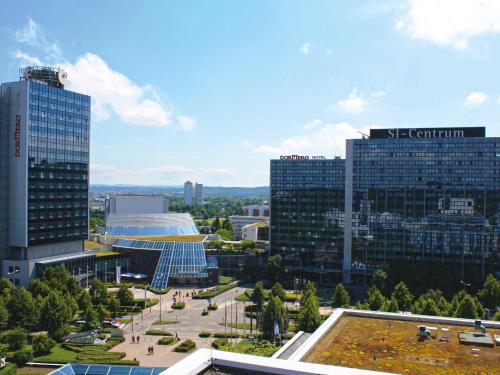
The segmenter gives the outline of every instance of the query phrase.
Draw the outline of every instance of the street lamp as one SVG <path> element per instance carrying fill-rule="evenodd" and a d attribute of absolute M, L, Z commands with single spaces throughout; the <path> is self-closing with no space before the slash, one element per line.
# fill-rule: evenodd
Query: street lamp
<path fill-rule="evenodd" d="M 467 283 L 462 280 L 460 280 L 460 283 L 463 287 L 464 292 L 466 292 L 466 287 L 470 287 L 472 285 L 469 283 Z"/>
<path fill-rule="evenodd" d="M 368 264 L 368 247 L 369 241 L 373 240 L 374 236 L 372 235 L 366 235 L 362 237 L 362 238 L 365 245 L 365 270 L 364 274 L 365 284 L 367 284 L 367 280 Z"/>

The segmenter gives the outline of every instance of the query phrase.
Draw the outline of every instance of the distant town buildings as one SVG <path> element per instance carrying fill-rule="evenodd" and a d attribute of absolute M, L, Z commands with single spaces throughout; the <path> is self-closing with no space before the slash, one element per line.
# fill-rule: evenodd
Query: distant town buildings
<path fill-rule="evenodd" d="M 252 216 L 234 215 L 230 215 L 229 218 L 231 225 L 232 225 L 235 237 L 235 240 L 242 240 L 242 228 L 247 225 L 251 224 L 260 223 L 269 223 L 269 217 L 259 216 Z"/>
<path fill-rule="evenodd" d="M 270 212 L 269 205 L 265 204 L 260 204 L 262 205 L 252 205 L 244 206 L 243 208 L 244 212 L 244 216 L 263 216 L 268 217 L 270 216 Z"/>
<path fill-rule="evenodd" d="M 203 205 L 204 201 L 203 200 L 203 184 L 197 183 L 197 182 L 193 185 L 192 181 L 186 181 L 184 185 L 184 202 L 186 206 L 199 205 Z"/>
<path fill-rule="evenodd" d="M 287 268 L 318 282 L 361 281 L 376 269 L 396 261 L 419 262 L 439 262 L 458 265 L 463 279 L 464 266 L 475 267 L 484 273 L 485 267 L 499 273 L 500 238 L 500 138 L 485 137 L 485 128 L 372 129 L 368 138 L 346 140 L 346 159 L 327 159 L 307 156 L 293 159 L 285 157 L 271 161 L 271 252 L 281 254 Z"/>

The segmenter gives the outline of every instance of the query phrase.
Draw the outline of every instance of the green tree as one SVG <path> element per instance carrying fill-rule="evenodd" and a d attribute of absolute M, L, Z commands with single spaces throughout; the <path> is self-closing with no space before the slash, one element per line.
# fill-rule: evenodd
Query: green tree
<path fill-rule="evenodd" d="M 98 318 L 99 322 L 101 322 L 106 318 L 110 316 L 110 312 L 105 308 L 103 304 L 99 304 L 97 307 L 96 312 L 97 310 Z M 116 300 L 115 298 L 114 300 Z"/>
<path fill-rule="evenodd" d="M 50 288 L 53 290 L 65 291 L 75 298 L 77 297 L 81 289 L 78 284 L 76 280 L 63 265 L 59 265 L 55 266 L 51 266 L 45 271 L 44 278 L 47 282 Z"/>
<path fill-rule="evenodd" d="M 211 243 L 217 250 L 222 250 L 223 246 L 223 241 L 217 240 L 212 240 Z"/>
<path fill-rule="evenodd" d="M 44 334 L 38 334 L 33 336 L 32 345 L 33 351 L 35 355 L 43 355 L 48 354 L 50 353 L 52 348 L 55 346 L 56 342 L 48 336 Z"/>
<path fill-rule="evenodd" d="M 1 277 L 0 280 L 0 296 L 7 297 L 9 296 L 12 290 L 16 289 L 12 282 L 8 279 Z"/>
<path fill-rule="evenodd" d="M 478 293 L 478 297 L 484 307 L 488 308 L 492 312 L 496 311 L 497 306 L 500 306 L 500 281 L 495 278 L 491 273 L 486 279 L 484 283 L 483 287 Z"/>
<path fill-rule="evenodd" d="M 261 281 L 257 282 L 251 296 L 252 301 L 255 303 L 256 307 L 257 317 L 256 322 L 257 320 L 257 326 L 261 325 L 259 324 L 260 320 L 259 317 L 261 313 L 263 305 L 264 305 L 265 298 L 263 284 Z"/>
<path fill-rule="evenodd" d="M 368 294 L 367 302 L 369 306 L 370 310 L 376 311 L 381 310 L 384 305 L 386 304 L 386 300 L 385 298 L 377 287 L 373 286 L 372 286 L 368 289 L 367 296 Z"/>
<path fill-rule="evenodd" d="M 120 307 L 120 303 L 116 297 L 112 297 L 110 298 L 109 299 L 109 304 L 108 306 L 113 316 L 113 318 L 116 318 L 118 311 Z"/>
<path fill-rule="evenodd" d="M 7 307 L 9 314 L 9 325 L 12 327 L 21 327 L 29 331 L 36 329 L 39 321 L 39 316 L 32 296 L 25 288 L 15 288 L 10 292 L 10 296 L 7 303 Z"/>
<path fill-rule="evenodd" d="M 4 302 L 3 298 L 0 298 L 0 331 L 2 331 L 8 328 L 9 320 L 8 310 L 7 309 Z"/>
<path fill-rule="evenodd" d="M 387 276 L 386 272 L 382 269 L 377 269 L 373 274 L 371 282 L 371 286 L 372 285 L 376 287 L 383 293 L 385 289 L 386 284 Z"/>
<path fill-rule="evenodd" d="M 119 301 L 122 306 L 132 306 L 134 303 L 134 298 L 133 294 L 125 284 L 122 284 L 118 290 L 116 295 Z"/>
<path fill-rule="evenodd" d="M 83 290 L 79 296 L 78 300 L 78 304 L 81 311 L 81 318 L 86 321 L 85 326 L 86 329 L 96 328 L 98 321 L 98 315 L 92 303 L 90 295 L 87 291 Z"/>
<path fill-rule="evenodd" d="M 500 321 L 500 311 L 497 311 L 493 317 L 492 319 L 495 321 Z"/>
<path fill-rule="evenodd" d="M 331 306 L 335 308 L 343 307 L 344 308 L 349 308 L 350 306 L 351 297 L 348 291 L 343 285 L 344 284 L 338 283 L 333 292 Z"/>
<path fill-rule="evenodd" d="M 216 217 L 215 220 L 213 220 L 211 228 L 212 233 L 216 233 L 220 228 L 221 230 L 221 225 L 219 217 Z"/>
<path fill-rule="evenodd" d="M 251 281 L 255 281 L 259 279 L 260 273 L 260 269 L 258 260 L 257 256 L 253 255 L 249 255 L 244 258 L 242 264 L 242 276 L 244 280 Z"/>
<path fill-rule="evenodd" d="M 271 294 L 276 297 L 277 297 L 283 302 L 287 301 L 286 300 L 286 292 L 282 285 L 278 282 L 274 284 L 271 290 Z"/>
<path fill-rule="evenodd" d="M 20 350 L 27 342 L 27 332 L 24 328 L 17 327 L 7 331 L 2 334 L 2 341 L 7 344 L 10 351 Z"/>
<path fill-rule="evenodd" d="M 28 349 L 24 349 L 16 351 L 13 355 L 12 360 L 18 367 L 23 367 L 31 358 L 31 351 Z"/>
<path fill-rule="evenodd" d="M 287 312 L 285 307 L 284 307 L 280 298 L 276 296 L 271 296 L 267 305 L 265 309 L 263 321 L 263 331 L 265 336 L 272 339 L 275 335 L 274 334 L 275 321 L 277 323 L 280 333 L 286 332 L 288 327 L 288 322 L 286 318 Z"/>
<path fill-rule="evenodd" d="M 107 289 L 104 283 L 98 279 L 94 279 L 94 280 L 91 285 L 90 289 L 90 293 L 92 300 L 93 303 L 97 305 L 98 304 L 102 303 L 103 304 L 107 304 L 108 295 L 107 290 Z"/>
<path fill-rule="evenodd" d="M 483 317 L 484 312 L 483 308 L 480 302 L 476 298 L 471 296 L 467 294 L 459 303 L 457 308 L 453 316 L 460 318 L 464 318 L 475 319 Z"/>
<path fill-rule="evenodd" d="M 251 250 L 256 248 L 256 244 L 254 241 L 250 240 L 245 240 L 245 239 L 241 241 L 241 249 L 244 250 Z"/>
<path fill-rule="evenodd" d="M 401 311 L 410 311 L 414 297 L 411 293 L 408 288 L 404 282 L 399 282 L 395 287 L 392 293 L 391 297 L 395 298 Z"/>
<path fill-rule="evenodd" d="M 272 282 L 276 282 L 280 280 L 281 280 L 282 264 L 282 260 L 281 255 L 277 254 L 276 255 L 270 256 L 267 263 L 266 267 L 267 279 Z"/>
<path fill-rule="evenodd" d="M 322 321 L 319 311 L 319 305 L 315 286 L 311 283 L 307 283 L 301 300 L 301 306 L 299 314 L 299 329 L 306 332 L 312 332 L 318 328 Z"/>
<path fill-rule="evenodd" d="M 36 278 L 31 280 L 28 286 L 28 291 L 32 294 L 33 298 L 35 298 L 40 295 L 40 296 L 45 297 L 48 295 L 51 290 L 51 288 L 45 280 L 38 278 Z"/>
<path fill-rule="evenodd" d="M 71 314 L 71 310 L 67 303 L 59 291 L 52 291 L 45 299 L 41 312 L 41 317 L 45 329 L 52 338 L 58 339 L 65 335 L 67 331 L 67 325 L 72 316 Z"/>
<path fill-rule="evenodd" d="M 433 315 L 446 316 L 449 314 L 450 306 L 444 297 L 441 291 L 439 290 L 430 289 L 420 296 L 414 303 L 412 308 L 412 312 L 416 314 Z"/>
<path fill-rule="evenodd" d="M 382 306 L 382 311 L 389 312 L 399 312 L 399 308 L 397 302 L 395 298 L 391 297 L 390 299 L 386 299 L 386 301 L 383 307 Z"/>
<path fill-rule="evenodd" d="M 232 225 L 230 222 L 230 221 L 227 217 L 222 223 L 221 228 L 229 231 L 234 232 Z"/>
<path fill-rule="evenodd" d="M 226 229 L 218 229 L 215 233 L 219 235 L 223 240 L 228 241 L 232 241 L 234 238 L 234 234 L 233 232 Z"/>

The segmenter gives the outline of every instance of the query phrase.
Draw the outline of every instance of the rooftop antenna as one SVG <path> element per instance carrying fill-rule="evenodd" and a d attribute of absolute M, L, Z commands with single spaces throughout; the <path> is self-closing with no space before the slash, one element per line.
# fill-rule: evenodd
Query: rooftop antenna
<path fill-rule="evenodd" d="M 363 139 L 368 139 L 369 137 L 370 136 L 358 130 L 356 131 L 361 134 L 363 137 Z"/>

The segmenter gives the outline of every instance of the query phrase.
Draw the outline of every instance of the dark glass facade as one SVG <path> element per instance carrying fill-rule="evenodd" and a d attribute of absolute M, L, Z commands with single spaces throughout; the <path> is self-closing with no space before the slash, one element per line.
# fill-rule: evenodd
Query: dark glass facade
<path fill-rule="evenodd" d="M 28 242 L 29 246 L 58 242 L 86 239 L 88 231 L 88 188 L 90 97 L 80 94 L 34 81 L 29 81 L 28 116 L 29 121 L 28 136 Z"/>
<path fill-rule="evenodd" d="M 281 255 L 285 266 L 293 275 L 320 282 L 332 282 L 337 280 L 342 270 L 343 250 L 344 188 L 345 160 L 339 159 L 330 159 L 326 160 L 271 160 L 271 225 L 270 232 L 272 253 Z"/>
<path fill-rule="evenodd" d="M 470 138 L 422 139 L 413 138 L 401 139 L 364 139 L 347 141 L 347 159 L 352 158 L 352 171 L 347 170 L 348 181 L 352 180 L 352 202 L 345 202 L 352 205 L 352 270 L 354 274 L 373 270 L 395 260 L 441 262 L 463 264 L 483 265 L 498 256 L 500 228 L 499 216 L 500 202 L 500 138 L 474 137 Z"/>

